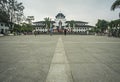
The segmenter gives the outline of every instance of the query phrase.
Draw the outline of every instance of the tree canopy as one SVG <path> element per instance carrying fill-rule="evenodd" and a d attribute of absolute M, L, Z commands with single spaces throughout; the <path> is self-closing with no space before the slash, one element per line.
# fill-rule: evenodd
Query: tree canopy
<path fill-rule="evenodd" d="M 73 28 L 75 23 L 75 22 L 76 21 L 72 20 L 68 23 L 70 23 L 70 27 Z"/>
<path fill-rule="evenodd" d="M 33 27 L 33 26 L 29 24 L 24 23 L 21 25 L 15 24 L 13 30 L 15 32 L 32 32 L 34 28 Z"/>
<path fill-rule="evenodd" d="M 120 0 L 117 0 L 112 4 L 111 9 L 112 10 L 116 10 L 114 9 L 120 8 Z"/>
<path fill-rule="evenodd" d="M 109 23 L 107 22 L 109 21 L 103 20 L 98 19 L 98 22 L 96 24 L 97 30 L 98 28 L 100 32 L 104 32 L 107 28 Z"/>
<path fill-rule="evenodd" d="M 22 3 L 17 1 L 18 0 L 0 0 L 0 21 L 2 22 L 6 22 L 19 23 L 22 19 L 24 7 Z"/>
<path fill-rule="evenodd" d="M 47 28 L 49 29 L 50 28 L 51 20 L 49 17 L 45 17 L 47 18 L 44 18 L 46 27 Z"/>

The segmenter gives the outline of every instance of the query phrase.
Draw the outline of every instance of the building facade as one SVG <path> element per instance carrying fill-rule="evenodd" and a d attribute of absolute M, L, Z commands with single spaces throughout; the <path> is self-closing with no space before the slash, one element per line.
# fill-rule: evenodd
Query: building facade
<path fill-rule="evenodd" d="M 6 24 L 8 23 L 0 22 L 0 34 L 4 34 L 8 33 L 9 29 L 9 26 Z"/>
<path fill-rule="evenodd" d="M 90 29 L 94 27 L 89 25 L 88 26 L 88 22 L 78 21 L 67 21 L 65 15 L 62 13 L 58 13 L 55 17 L 54 21 L 50 21 L 50 26 L 51 27 L 47 28 L 45 21 L 43 21 L 33 22 L 33 25 L 35 29 L 33 30 L 39 32 L 39 33 L 44 32 L 48 32 L 50 28 L 53 28 L 53 32 L 55 33 L 60 32 L 64 32 L 64 28 L 65 30 L 66 28 L 67 32 L 72 33 L 78 33 L 85 34 L 89 34 L 89 30 L 92 30 Z"/>

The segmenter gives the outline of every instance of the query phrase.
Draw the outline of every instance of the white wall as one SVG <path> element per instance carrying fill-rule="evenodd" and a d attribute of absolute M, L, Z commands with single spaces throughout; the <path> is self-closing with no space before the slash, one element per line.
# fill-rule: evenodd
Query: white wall
<path fill-rule="evenodd" d="M 45 28 L 45 29 L 41 27 L 35 27 L 35 30 L 34 31 L 46 32 L 49 30 Z"/>
<path fill-rule="evenodd" d="M 59 21 L 63 22 L 62 23 L 62 26 L 66 26 L 66 19 L 62 18 L 60 19 L 55 19 L 55 24 L 53 25 L 58 26 L 59 26 Z"/>
<path fill-rule="evenodd" d="M 3 28 L 3 32 L 6 33 L 9 29 L 9 28 L 6 23 L 0 22 L 0 34 Z"/>
<path fill-rule="evenodd" d="M 85 32 L 90 29 L 87 27 L 82 27 L 80 28 L 75 28 L 74 27 L 73 32 Z"/>

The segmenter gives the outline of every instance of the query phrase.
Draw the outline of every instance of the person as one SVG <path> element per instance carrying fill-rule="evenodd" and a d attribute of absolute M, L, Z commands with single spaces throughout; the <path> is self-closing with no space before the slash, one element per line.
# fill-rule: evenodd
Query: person
<path fill-rule="evenodd" d="M 64 35 L 66 35 L 66 31 L 68 30 L 64 29 Z"/>
<path fill-rule="evenodd" d="M 35 37 L 37 34 L 37 32 L 35 30 L 34 33 Z"/>
<path fill-rule="evenodd" d="M 52 36 L 53 28 L 51 26 L 50 31 L 50 36 Z"/>

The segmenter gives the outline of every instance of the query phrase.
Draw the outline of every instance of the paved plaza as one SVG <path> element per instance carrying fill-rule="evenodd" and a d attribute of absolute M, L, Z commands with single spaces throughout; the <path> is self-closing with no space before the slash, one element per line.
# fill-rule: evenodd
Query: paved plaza
<path fill-rule="evenodd" d="M 78 35 L 66 35 L 68 36 L 60 35 L 55 35 L 51 36 L 47 35 L 40 35 L 36 36 L 32 35 L 26 36 L 10 36 L 0 37 L 0 82 L 120 82 L 120 39 L 118 38 L 111 38 L 104 36 L 89 36 L 82 35 L 84 36 Z"/>

